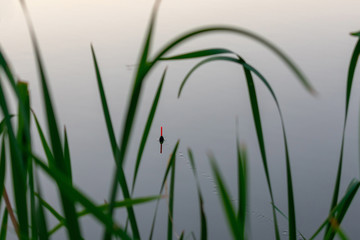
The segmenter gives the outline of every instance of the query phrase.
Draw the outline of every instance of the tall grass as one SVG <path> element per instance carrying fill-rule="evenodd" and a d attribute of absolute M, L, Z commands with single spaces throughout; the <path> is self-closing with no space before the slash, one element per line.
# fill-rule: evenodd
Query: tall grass
<path fill-rule="evenodd" d="M 153 37 L 153 30 L 160 1 L 155 3 L 138 62 L 136 74 L 133 80 L 131 93 L 125 113 L 121 136 L 116 137 L 107 101 L 102 78 L 94 47 L 90 47 L 104 117 L 115 166 L 108 204 L 98 204 L 74 185 L 72 178 L 71 157 L 67 131 L 59 125 L 54 103 L 40 49 L 25 1 L 20 0 L 22 6 L 32 41 L 42 94 L 42 101 L 45 112 L 46 129 L 40 125 L 35 112 L 32 112 L 27 83 L 17 80 L 3 49 L 0 49 L 0 108 L 4 118 L 0 123 L 1 144 L 0 161 L 0 190 L 3 194 L 0 200 L 0 205 L 4 202 L 0 233 L 0 239 L 6 239 L 9 222 L 8 216 L 19 239 L 48 239 L 61 228 L 66 228 L 68 239 L 83 239 L 83 231 L 79 219 L 86 215 L 92 215 L 103 228 L 103 239 L 119 238 L 124 239 L 140 239 L 146 237 L 140 235 L 140 227 L 134 209 L 136 205 L 156 201 L 156 208 L 148 237 L 152 240 L 155 227 L 159 202 L 166 198 L 168 202 L 168 216 L 167 239 L 174 239 L 174 206 L 176 202 L 175 189 L 176 157 L 179 141 L 175 145 L 162 180 L 159 194 L 137 198 L 132 197 L 147 140 L 162 92 L 162 88 L 166 77 L 166 68 L 163 73 L 148 116 L 138 150 L 131 187 L 126 179 L 124 167 L 140 99 L 147 76 L 159 62 L 203 58 L 186 75 L 179 89 L 179 98 L 194 71 L 208 62 L 223 61 L 238 64 L 244 72 L 249 97 L 261 157 L 272 208 L 275 238 L 280 239 L 277 214 L 280 210 L 276 206 L 263 131 L 254 78 L 264 84 L 272 96 L 280 116 L 284 146 L 284 162 L 286 167 L 289 239 L 297 240 L 297 231 L 294 192 L 289 149 L 285 127 L 285 122 L 276 95 L 269 82 L 260 72 L 235 52 L 229 49 L 219 48 L 196 50 L 174 56 L 168 55 L 172 49 L 200 35 L 221 32 L 226 32 L 247 37 L 270 49 L 294 74 L 307 91 L 314 96 L 316 92 L 304 75 L 289 57 L 271 42 L 252 32 L 245 29 L 223 26 L 212 26 L 193 30 L 183 34 L 164 45 L 154 56 L 150 56 Z M 250 237 L 247 228 L 248 219 L 246 214 L 248 202 L 248 161 L 245 148 L 240 146 L 238 140 L 236 149 L 238 168 L 238 206 L 234 206 L 231 201 L 231 195 L 222 176 L 214 156 L 210 155 L 210 165 L 220 190 L 220 197 L 231 234 L 234 239 L 246 239 Z M 338 170 L 331 207 L 328 215 L 318 229 L 309 239 L 314 239 L 324 230 L 324 239 L 333 239 L 336 233 L 342 239 L 348 239 L 341 227 L 341 223 L 351 204 L 360 185 L 359 180 L 353 180 L 342 198 L 338 202 L 342 167 L 345 130 L 352 85 L 357 62 L 360 52 L 360 39 L 354 50 L 349 66 L 346 95 L 345 117 Z M 200 222 L 200 238 L 204 240 L 208 238 L 208 222 L 204 206 L 206 202 L 203 196 L 193 153 L 189 148 L 188 155 L 192 168 L 198 195 Z M 62 208 L 61 212 L 55 210 L 53 206 L 44 200 L 37 176 L 38 171 L 45 173 L 48 179 L 56 183 Z M 37 155 L 33 149 L 31 135 L 34 127 L 39 136 L 45 155 L 45 160 Z M 8 82 L 17 101 L 18 107 L 16 114 L 9 111 L 9 99 L 4 88 L 4 81 Z M 126 208 L 130 229 L 116 221 L 113 213 L 116 208 Z M 9 201 L 6 189 L 5 174 L 11 174 L 14 202 Z M 59 223 L 52 228 L 48 227 L 47 214 L 52 214 Z M 170 180 L 170 191 L 168 195 L 162 195 L 166 182 Z M 116 199 L 119 185 L 123 194 L 123 199 Z M 6 164 L 10 164 L 11 173 L 6 173 Z M 178 238 L 182 240 L 186 234 L 183 230 Z M 77 205 L 82 205 L 83 209 L 79 211 Z M 354 36 L 360 37 L 358 32 Z"/>

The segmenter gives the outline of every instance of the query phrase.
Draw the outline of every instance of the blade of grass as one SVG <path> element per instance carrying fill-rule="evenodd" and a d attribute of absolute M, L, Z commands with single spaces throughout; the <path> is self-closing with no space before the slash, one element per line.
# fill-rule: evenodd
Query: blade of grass
<path fill-rule="evenodd" d="M 196 182 L 197 189 L 199 202 L 200 211 L 200 215 L 201 223 L 200 221 L 201 227 L 201 232 L 200 239 L 202 240 L 206 240 L 207 238 L 207 224 L 206 217 L 204 209 L 204 204 L 200 186 L 200 183 L 197 172 L 193 155 L 191 149 L 188 149 L 189 160 L 191 164 L 193 172 Z"/>
<path fill-rule="evenodd" d="M 41 159 L 37 157 L 32 154 L 33 159 L 37 166 L 38 166 L 49 176 L 55 180 L 55 182 L 60 182 L 59 187 L 66 196 L 74 202 L 77 202 L 84 206 L 88 211 L 102 223 L 103 223 L 106 228 L 113 233 L 115 233 L 124 239 L 131 239 L 119 226 L 115 226 L 111 218 L 110 218 L 97 208 L 95 204 L 91 201 L 89 197 L 86 196 L 78 190 L 72 186 L 67 177 L 60 171 L 56 169 L 52 169 L 46 166 Z"/>
<path fill-rule="evenodd" d="M 350 62 L 348 72 L 347 82 L 346 99 L 346 104 L 344 121 L 341 146 L 339 161 L 336 180 L 333 195 L 331 204 L 330 211 L 336 206 L 338 198 L 340 187 L 341 176 L 342 170 L 343 157 L 344 145 L 345 132 L 347 119 L 349 102 L 350 100 L 352 84 L 356 67 L 357 63 L 360 53 L 360 39 L 359 39 L 354 49 Z M 330 228 L 330 224 L 329 223 L 325 232 L 329 232 Z"/>
<path fill-rule="evenodd" d="M 196 51 L 191 52 L 173 56 L 167 57 L 163 57 L 158 60 L 178 60 L 191 59 L 195 58 L 211 56 L 221 54 L 233 54 L 233 52 L 227 49 L 221 48 L 215 48 L 211 49 L 208 49 Z"/>
<path fill-rule="evenodd" d="M 0 235 L 0 240 L 6 240 L 7 230 L 8 214 L 7 208 L 6 210 L 5 208 L 2 220 Z"/>
<path fill-rule="evenodd" d="M 162 88 L 166 74 L 167 69 L 164 70 L 164 71 L 160 82 L 155 96 L 153 102 L 151 109 L 149 113 L 147 121 L 144 130 L 141 140 L 136 160 L 136 165 L 135 165 L 133 181 L 132 189 L 132 193 L 133 193 L 137 177 L 137 175 L 140 165 L 142 157 L 142 156 L 151 127 L 156 111 L 159 100 L 161 95 L 162 89 Z"/>
<path fill-rule="evenodd" d="M 27 203 L 23 200 L 26 199 L 26 179 L 25 168 L 22 161 L 21 156 L 21 151 L 15 136 L 11 121 L 6 99 L 2 86 L 2 81 L 0 78 L 0 106 L 3 113 L 9 138 L 11 166 L 12 171 L 13 185 L 15 199 L 15 203 L 18 215 L 19 227 L 19 231 L 17 232 L 22 239 L 28 238 L 28 230 Z"/>
<path fill-rule="evenodd" d="M 344 196 L 339 202 L 332 210 L 329 214 L 329 215 L 325 220 L 315 232 L 309 239 L 309 240 L 313 240 L 321 231 L 326 225 L 326 228 L 329 222 L 330 222 L 332 218 L 338 214 L 337 216 L 345 216 L 346 212 L 352 201 L 360 185 L 360 182 L 357 180 L 353 180 L 349 185 L 346 192 Z M 326 231 L 325 234 L 328 234 L 328 231 Z"/>
<path fill-rule="evenodd" d="M 117 180 L 122 171 L 122 167 L 126 154 L 128 144 L 135 116 L 139 98 L 141 91 L 143 82 L 146 76 L 150 69 L 147 61 L 150 48 L 154 23 L 158 6 L 160 1 L 156 1 L 153 9 L 149 25 L 144 44 L 142 48 L 141 55 L 139 62 L 137 73 L 135 79 L 133 83 L 132 91 L 127 109 L 126 119 L 124 125 L 121 139 L 120 144 L 120 153 L 116 156 L 117 168 L 115 172 L 112 187 L 110 198 L 109 216 L 112 217 L 113 214 L 114 204 L 117 192 Z M 134 226 L 132 223 L 132 229 L 135 235 L 134 238 L 140 238 L 138 232 L 134 232 Z M 105 231 L 104 238 L 106 240 L 110 239 L 109 233 Z M 129 215 L 130 223 L 131 219 Z"/>
<path fill-rule="evenodd" d="M 164 47 L 159 52 L 156 56 L 152 62 L 151 60 L 150 67 L 151 67 L 159 61 L 164 58 L 164 55 L 169 52 L 173 48 L 190 39 L 203 34 L 208 33 L 222 32 L 233 33 L 245 36 L 250 38 L 260 43 L 269 49 L 277 55 L 289 68 L 295 75 L 306 89 L 312 94 L 316 94 L 316 92 L 304 75 L 288 56 L 285 55 L 282 51 L 269 41 L 262 37 L 256 34 L 244 29 L 232 27 L 222 26 L 211 26 L 209 27 L 201 28 L 190 31 L 182 35 L 169 43 Z"/>
<path fill-rule="evenodd" d="M 70 182 L 72 183 L 72 170 L 71 163 L 70 150 L 68 140 L 67 134 L 66 127 L 64 127 L 64 157 L 66 168 L 67 169 L 66 172 L 68 173 Z"/>
<path fill-rule="evenodd" d="M 151 197 L 134 198 L 116 202 L 115 204 L 115 208 L 119 208 L 133 206 L 140 204 L 148 203 L 148 202 L 160 199 L 161 196 L 149 196 Z M 49 231 L 49 235 L 51 235 L 64 226 L 64 223 L 65 219 L 62 220 L 58 218 L 58 220 L 61 222 Z M 83 210 L 77 213 L 78 217 L 79 218 L 87 215 L 91 213 L 86 209 Z M 96 207 L 103 211 L 107 210 L 109 206 L 109 204 L 104 204 Z M 44 205 L 45 207 L 47 206 L 45 205 Z"/>
<path fill-rule="evenodd" d="M 172 240 L 173 232 L 174 219 L 173 216 L 174 197 L 175 185 L 175 178 L 176 160 L 176 155 L 174 155 L 173 158 L 174 159 L 172 164 L 171 173 L 170 188 L 169 197 L 169 201 L 168 220 L 168 227 L 167 238 L 168 240 Z"/>
<path fill-rule="evenodd" d="M 238 169 L 238 211 L 237 215 L 240 232 L 240 235 L 241 239 L 246 239 L 245 226 L 246 228 L 246 219 L 247 197 L 248 196 L 247 189 L 247 160 L 246 151 L 245 147 L 241 147 L 239 143 L 238 136 L 237 139 L 237 147 Z"/>
<path fill-rule="evenodd" d="M 5 136 L 3 136 L 2 141 L 1 147 L 0 160 L 0 193 L 3 193 L 4 191 L 5 178 L 6 172 L 6 157 L 5 140 Z M 2 198 L 3 197 L 0 197 L 0 205 L 1 207 Z"/>
<path fill-rule="evenodd" d="M 57 220 L 61 222 L 65 222 L 65 218 L 59 213 L 48 203 L 37 193 L 34 193 L 34 194 L 38 199 L 42 206 L 46 208 Z"/>
<path fill-rule="evenodd" d="M 236 214 L 232 205 L 228 191 L 223 181 L 223 179 L 220 173 L 219 168 L 216 163 L 214 156 L 210 155 L 209 157 L 212 171 L 216 182 L 218 187 L 219 187 L 220 193 L 220 197 L 230 229 L 234 239 L 241 239 L 240 232 L 238 225 Z"/>
<path fill-rule="evenodd" d="M 44 67 L 41 56 L 39 46 L 37 41 L 35 32 L 25 1 L 21 0 L 20 2 L 24 13 L 29 31 L 32 44 L 35 53 L 35 57 L 42 90 L 43 97 L 43 101 L 45 106 L 47 122 L 48 126 L 48 130 L 50 134 L 50 140 L 56 168 L 60 170 L 67 178 L 70 178 L 69 172 L 67 170 L 66 163 L 64 157 L 63 149 L 57 124 L 56 117 L 52 102 Z M 69 199 L 65 196 L 63 188 L 58 183 L 63 209 L 67 222 L 68 235 L 70 239 L 81 239 L 80 227 L 76 217 L 76 214 L 74 202 Z"/>
<path fill-rule="evenodd" d="M 174 163 L 177 150 L 179 144 L 179 140 L 178 140 L 173 150 L 169 160 L 162 182 L 159 193 L 159 195 L 161 195 L 163 190 L 169 173 L 171 168 L 172 168 Z M 156 220 L 158 205 L 159 207 L 159 199 L 156 204 L 154 215 L 151 228 L 150 234 L 149 236 L 149 240 L 151 240 L 153 235 Z"/>
<path fill-rule="evenodd" d="M 114 183 L 117 187 L 116 181 L 118 181 L 122 189 L 123 194 L 125 199 L 130 199 L 130 196 L 126 179 L 122 164 L 118 161 L 118 157 L 121 157 L 121 153 L 117 145 L 111 120 L 110 112 L 109 111 L 105 93 L 102 82 L 102 80 L 95 53 L 93 46 L 91 46 L 92 55 L 96 73 L 98 86 L 99 91 L 102 104 L 103 111 L 108 133 L 109 138 L 112 148 L 114 159 L 117 166 Z M 139 240 L 140 236 L 134 211 L 131 205 L 127 209 L 128 215 L 133 233 L 135 238 Z M 112 200 L 115 200 L 115 195 L 112 194 L 110 202 L 109 215 L 113 216 L 112 215 L 113 207 L 113 203 L 111 204 Z M 106 232 L 104 238 L 109 239 L 110 237 L 109 232 Z M 114 184 L 112 192 L 116 192 Z"/>
<path fill-rule="evenodd" d="M 43 205 L 41 202 L 41 190 L 39 182 L 37 177 L 37 189 L 38 193 L 37 195 L 38 197 L 36 217 L 36 223 L 37 221 L 36 227 L 38 232 L 38 236 L 40 240 L 45 240 L 49 239 L 49 237 L 46 217 L 44 213 L 43 206 Z M 32 226 L 33 228 L 36 226 Z"/>
<path fill-rule="evenodd" d="M 42 145 L 47 158 L 48 162 L 50 168 L 54 168 L 55 166 L 54 158 L 48 143 L 46 139 L 45 138 L 43 131 L 37 118 L 36 114 L 32 111 L 33 116 L 35 120 L 36 125 L 41 142 Z"/>

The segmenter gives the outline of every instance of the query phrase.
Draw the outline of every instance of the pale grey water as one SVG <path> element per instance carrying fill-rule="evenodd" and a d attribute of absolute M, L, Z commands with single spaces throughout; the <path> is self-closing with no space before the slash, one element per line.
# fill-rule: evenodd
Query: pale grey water
<path fill-rule="evenodd" d="M 349 36 L 350 32 L 359 30 L 359 1 L 239 1 L 170 0 L 162 2 L 156 24 L 153 53 L 168 41 L 183 32 L 196 27 L 214 24 L 224 24 L 246 28 L 265 37 L 286 52 L 300 67 L 320 94 L 316 98 L 307 93 L 294 76 L 272 52 L 257 43 L 239 36 L 224 34 L 207 35 L 189 42 L 173 51 L 177 53 L 201 48 L 226 47 L 239 53 L 266 76 L 278 97 L 284 116 L 289 143 L 294 185 L 298 229 L 307 237 L 311 236 L 327 215 L 334 183 L 340 147 L 344 111 L 347 68 L 356 39 Z M 170 153 L 177 139 L 181 139 L 176 172 L 175 231 L 199 234 L 199 220 L 195 183 L 188 163 L 187 148 L 193 148 L 204 195 L 210 239 L 226 239 L 230 237 L 210 170 L 206 153 L 210 150 L 215 154 L 236 203 L 236 157 L 235 153 L 236 119 L 239 118 L 239 137 L 247 145 L 249 154 L 250 198 L 248 218 L 250 222 L 250 239 L 274 239 L 270 201 L 254 129 L 245 81 L 241 68 L 229 63 L 213 63 L 203 67 L 193 75 L 179 100 L 176 96 L 181 80 L 196 61 L 170 63 L 158 109 L 144 154 L 136 189 L 136 196 L 156 195 Z M 75 184 L 100 203 L 107 199 L 114 166 L 103 117 L 90 52 L 90 43 L 94 44 L 100 66 L 116 132 L 120 131 L 131 82 L 135 69 L 132 65 L 136 62 L 151 10 L 153 1 L 83 1 L 51 1 L 35 0 L 28 3 L 42 51 L 61 123 L 66 125 L 69 135 Z M 6 53 L 19 77 L 30 82 L 32 103 L 43 124 L 39 84 L 26 25 L 18 1 L 0 0 L 0 46 Z M 261 83 L 257 87 L 271 177 L 276 203 L 281 210 L 287 213 L 286 183 L 284 150 L 278 114 L 270 95 Z M 359 81 L 355 79 L 346 138 L 341 194 L 352 178 L 359 177 L 358 142 L 358 125 Z M 153 96 L 165 64 L 157 67 L 146 82 L 127 160 L 127 178 L 131 180 L 138 144 Z M 357 195 L 343 223 L 343 229 L 353 240 L 359 235 L 358 223 L 360 201 Z M 155 204 L 148 204 L 135 208 L 143 238 L 148 236 Z M 167 206 L 164 200 L 161 205 L 155 235 L 158 240 L 166 238 Z M 91 218 L 85 218 L 82 227 L 86 239 L 99 239 L 103 232 Z M 55 203 L 57 198 L 53 183 L 42 181 L 48 201 Z M 158 141 L 160 126 L 164 127 L 165 142 L 161 156 Z M 287 223 L 279 214 L 281 233 L 286 240 Z M 65 232 L 59 232 L 55 239 L 63 239 Z M 39 141 L 36 137 L 36 149 L 41 152 Z M 124 220 L 124 211 L 119 211 L 119 218 Z M 49 216 L 52 225 L 56 221 Z"/>

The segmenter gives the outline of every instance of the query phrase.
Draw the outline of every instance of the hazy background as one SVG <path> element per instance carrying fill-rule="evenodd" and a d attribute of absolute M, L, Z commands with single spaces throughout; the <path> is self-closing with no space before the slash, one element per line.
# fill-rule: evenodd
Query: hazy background
<path fill-rule="evenodd" d="M 303 71 L 319 93 L 317 97 L 311 96 L 299 83 L 292 73 L 272 52 L 255 42 L 232 34 L 211 34 L 188 42 L 172 53 L 177 53 L 213 47 L 225 47 L 237 52 L 260 71 L 269 81 L 278 97 L 284 116 L 290 150 L 298 229 L 307 237 L 311 236 L 326 217 L 329 209 L 339 156 L 345 105 L 345 90 L 348 65 L 356 39 L 348 34 L 359 29 L 360 1 L 305 1 L 165 0 L 161 3 L 154 35 L 153 54 L 167 42 L 185 31 L 201 26 L 223 24 L 248 29 L 266 38 L 287 53 Z M 206 153 L 214 152 L 236 204 L 236 118 L 239 122 L 239 137 L 248 147 L 250 176 L 249 227 L 250 239 L 274 239 L 270 200 L 260 156 L 243 72 L 239 66 L 222 62 L 212 63 L 199 69 L 189 80 L 179 100 L 176 93 L 184 76 L 198 60 L 168 63 L 169 68 L 157 112 L 144 154 L 136 189 L 136 196 L 156 194 L 159 190 L 167 159 L 177 139 L 181 139 L 177 162 L 174 223 L 174 229 L 179 235 L 183 229 L 188 237 L 192 230 L 199 236 L 198 203 L 194 179 L 188 162 L 187 147 L 193 148 L 203 190 L 210 239 L 225 239 L 230 237 L 211 174 Z M 153 3 L 147 0 L 102 0 L 54 1 L 34 0 L 27 2 L 41 48 L 60 122 L 66 126 L 69 138 L 75 184 L 99 203 L 107 199 L 114 166 L 102 112 L 90 50 L 90 42 L 95 46 L 115 129 L 119 136 L 132 79 Z M 0 46 L 5 52 L 19 78 L 30 83 L 32 105 L 44 127 L 43 112 L 34 58 L 24 18 L 18 1 L 0 0 Z M 274 102 L 264 86 L 255 78 L 276 205 L 286 213 L 287 203 L 284 150 L 279 118 Z M 358 136 L 359 109 L 358 70 L 356 72 L 346 135 L 341 195 L 352 178 L 359 177 Z M 164 63 L 151 73 L 146 82 L 126 164 L 126 173 L 130 184 L 137 150 L 149 109 L 164 67 Z M 360 201 L 358 195 L 343 222 L 343 230 L 354 240 L 359 234 Z M 149 204 L 135 208 L 142 236 L 148 238 L 155 204 Z M 85 218 L 82 227 L 85 239 L 99 239 L 103 231 L 92 218 Z M 166 200 L 161 202 L 155 239 L 166 238 L 167 210 Z M 42 185 L 47 199 L 56 205 L 57 195 L 54 184 L 44 179 Z M 163 154 L 159 154 L 160 125 L 164 127 L 165 143 L 163 147 Z M 281 234 L 287 239 L 287 221 L 279 215 Z M 33 130 L 35 148 L 39 153 L 43 152 L 34 127 Z M 118 211 L 118 218 L 124 220 L 125 211 Z M 63 239 L 65 231 L 58 233 L 56 239 Z M 56 221 L 49 216 L 51 223 Z"/>

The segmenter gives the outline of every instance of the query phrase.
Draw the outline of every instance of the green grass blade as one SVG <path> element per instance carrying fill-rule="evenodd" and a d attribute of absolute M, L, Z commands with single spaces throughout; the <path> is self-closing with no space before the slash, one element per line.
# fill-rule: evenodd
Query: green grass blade
<path fill-rule="evenodd" d="M 144 130 L 140 144 L 136 160 L 136 165 L 135 165 L 133 181 L 132 189 L 132 193 L 133 193 L 137 177 L 137 176 L 141 161 L 143 152 L 145 147 L 149 132 L 150 132 L 151 127 L 156 111 L 159 100 L 161 95 L 162 89 L 163 84 L 165 79 L 167 69 L 165 69 L 160 82 L 155 96 L 153 102 L 151 109 L 149 113 L 147 121 Z"/>
<path fill-rule="evenodd" d="M 173 158 L 174 159 L 172 164 L 171 175 L 170 186 L 169 197 L 169 201 L 168 220 L 168 227 L 167 238 L 168 240 L 172 240 L 173 233 L 174 217 L 173 209 L 174 203 L 174 198 L 175 184 L 175 180 L 176 162 L 176 155 L 174 155 Z"/>
<path fill-rule="evenodd" d="M 198 195 L 200 211 L 200 215 L 201 223 L 200 221 L 201 227 L 201 232 L 200 239 L 202 240 L 206 240 L 207 238 L 207 222 L 205 213 L 204 208 L 204 204 L 200 186 L 200 183 L 197 172 L 193 155 L 191 149 L 188 149 L 189 160 L 191 164 L 193 172 L 196 182 Z"/>
<path fill-rule="evenodd" d="M 115 204 L 115 208 L 119 208 L 133 206 L 135 205 L 147 203 L 152 201 L 160 199 L 161 196 L 149 196 L 151 197 L 146 197 L 129 199 L 121 201 L 116 202 Z M 62 219 L 62 221 L 59 217 L 58 219 L 60 222 L 59 224 L 55 226 L 52 230 L 49 231 L 49 235 L 51 235 L 64 226 L 65 220 L 66 219 Z M 91 212 L 89 210 L 85 209 L 77 213 L 78 217 L 78 218 L 91 214 Z M 96 207 L 103 211 L 107 210 L 109 206 L 109 204 L 104 204 Z M 47 206 L 45 205 L 44 205 L 45 207 Z"/>
<path fill-rule="evenodd" d="M 37 205 L 37 209 L 36 216 L 37 226 L 38 236 L 40 240 L 45 240 L 49 239 L 47 223 L 46 217 L 44 213 L 43 206 L 40 199 L 42 199 L 41 196 L 41 191 L 39 183 L 39 181 L 37 181 L 37 188 L 39 193 L 37 195 L 39 200 Z M 36 226 L 32 226 L 33 228 Z"/>
<path fill-rule="evenodd" d="M 131 239 L 119 226 L 115 226 L 111 218 L 106 215 L 99 209 L 97 207 L 91 200 L 78 190 L 72 186 L 67 177 L 63 173 L 56 169 L 52 169 L 48 167 L 36 156 L 32 155 L 33 159 L 37 166 L 38 166 L 49 176 L 59 183 L 58 185 L 62 192 L 70 199 L 74 202 L 77 202 L 84 206 L 87 210 L 102 223 L 103 223 L 106 228 L 110 231 L 125 239 Z M 77 219 L 77 214 L 76 217 Z"/>
<path fill-rule="evenodd" d="M 4 211 L 4 212 L 2 220 L 0 235 L 0 240 L 6 240 L 7 232 L 7 228 L 8 216 L 8 212 L 6 208 Z"/>
<path fill-rule="evenodd" d="M 347 190 L 346 196 L 343 202 L 344 203 L 339 204 L 339 208 L 335 213 L 335 214 L 334 218 L 331 218 L 329 222 L 334 221 L 339 227 L 347 211 L 350 206 L 353 199 L 360 185 L 360 182 L 357 180 L 353 180 L 350 184 Z M 335 233 L 332 227 L 332 230 L 327 231 L 326 236 L 325 234 L 325 239 L 330 240 L 334 239 Z"/>
<path fill-rule="evenodd" d="M 64 159 L 67 171 L 66 169 L 66 171 L 68 174 L 70 182 L 72 183 L 72 170 L 71 163 L 70 150 L 68 140 L 66 128 L 64 126 Z"/>
<path fill-rule="evenodd" d="M 150 69 L 148 65 L 148 56 L 150 49 L 152 34 L 153 29 L 159 1 L 156 1 L 151 17 L 148 29 L 142 49 L 137 72 L 135 79 L 133 83 L 132 91 L 127 109 L 127 113 L 125 119 L 122 135 L 120 143 L 120 153 L 116 156 L 117 168 L 115 172 L 111 191 L 110 200 L 109 217 L 113 215 L 114 204 L 117 192 L 117 180 L 121 174 L 122 166 L 125 158 L 130 135 L 133 125 L 140 95 L 143 83 L 146 76 Z M 140 236 L 136 226 L 134 223 L 136 223 L 135 215 L 131 217 L 129 213 L 129 217 L 133 233 L 135 238 L 140 238 Z M 106 240 L 110 239 L 109 233 L 105 231 L 104 238 Z M 124 194 L 124 187 L 123 192 Z"/>
<path fill-rule="evenodd" d="M 208 49 L 196 51 L 191 52 L 173 56 L 167 57 L 163 57 L 159 60 L 180 60 L 197 58 L 202 57 L 206 57 L 214 55 L 223 54 L 233 54 L 233 52 L 227 49 L 221 48 L 215 48 L 211 49 Z"/>
<path fill-rule="evenodd" d="M 42 145 L 48 161 L 50 168 L 54 168 L 55 166 L 55 161 L 52 153 L 48 143 L 47 140 L 46 140 L 42 129 L 36 115 L 33 111 L 32 113 L 35 121 L 39 136 L 40 136 L 41 143 Z"/>
<path fill-rule="evenodd" d="M 179 144 L 179 140 L 178 140 L 173 150 L 171 155 L 163 178 L 159 193 L 159 195 L 161 195 L 163 190 L 169 173 L 171 168 L 172 168 L 175 161 L 175 159 L 177 151 Z M 159 199 L 156 204 L 155 211 L 153 219 L 150 233 L 149 238 L 149 240 L 151 240 L 153 235 L 156 219 L 158 206 L 159 204 Z"/>
<path fill-rule="evenodd" d="M 25 167 L 22 160 L 22 154 L 20 148 L 16 139 L 12 125 L 5 95 L 2 86 L 2 81 L 0 78 L 0 106 L 3 113 L 9 138 L 11 166 L 12 171 L 13 185 L 15 199 L 15 203 L 18 215 L 20 235 L 21 238 L 24 239 L 28 238 L 28 220 L 27 203 L 23 200 L 27 198 L 26 197 L 26 177 Z"/>
<path fill-rule="evenodd" d="M 39 203 L 41 203 L 41 205 L 47 209 L 58 221 L 63 222 L 61 221 L 65 222 L 65 218 L 59 213 L 48 203 L 37 193 L 33 194 L 39 199 Z"/>
<path fill-rule="evenodd" d="M 56 168 L 60 170 L 69 179 L 69 173 L 67 169 L 64 157 L 63 149 L 60 137 L 58 125 L 56 119 L 55 113 L 52 102 L 44 67 L 41 56 L 39 47 L 29 13 L 26 5 L 24 1 L 21 1 L 21 5 L 27 22 L 31 40 L 35 54 L 35 57 L 41 85 L 43 98 L 43 102 L 44 102 L 48 128 L 50 135 L 52 150 L 54 156 L 55 164 Z M 65 195 L 61 186 L 59 186 L 62 204 L 65 215 L 67 221 L 68 235 L 70 239 L 81 239 L 80 227 L 76 217 L 76 214 L 74 202 L 69 199 Z"/>
<path fill-rule="evenodd" d="M 246 219 L 247 197 L 248 196 L 247 189 L 247 159 L 245 147 L 240 146 L 238 138 L 237 139 L 237 147 L 238 169 L 238 212 L 237 214 L 240 233 L 241 239 L 246 239 L 245 226 L 246 228 Z"/>
<path fill-rule="evenodd" d="M 346 212 L 351 204 L 352 201 L 360 185 L 360 182 L 357 180 L 353 180 L 349 185 L 346 192 L 344 196 L 339 202 L 332 210 L 329 215 L 325 220 L 315 232 L 309 239 L 309 240 L 313 240 L 322 230 L 322 229 L 330 223 L 331 219 L 336 219 L 334 220 L 338 221 L 337 218 L 341 216 L 341 219 L 345 216 Z M 326 230 L 325 233 L 325 237 L 327 237 L 330 231 Z"/>
<path fill-rule="evenodd" d="M 197 36 L 207 33 L 223 32 L 232 33 L 245 36 L 250 38 L 260 43 L 269 49 L 279 57 L 288 67 L 295 75 L 299 80 L 304 87 L 312 94 L 316 94 L 316 92 L 300 70 L 293 62 L 289 57 L 273 44 L 269 41 L 262 37 L 256 34 L 244 29 L 232 27 L 222 26 L 210 26 L 212 27 L 207 27 L 193 30 L 186 33 L 177 38 L 169 43 L 161 50 L 159 52 L 151 63 L 150 67 L 155 64 L 164 57 L 165 54 L 175 47 L 188 40 Z"/>
<path fill-rule="evenodd" d="M 288 221 L 289 220 L 288 216 L 277 207 L 278 206 L 273 205 L 276 211 Z M 307 238 L 299 231 L 296 232 L 302 237 L 302 239 L 306 240 Z"/>
<path fill-rule="evenodd" d="M 103 85 L 99 67 L 98 66 L 96 55 L 93 47 L 91 44 L 91 50 L 95 69 L 97 80 L 98 88 L 101 100 L 103 112 L 109 137 L 111 146 L 112 146 L 113 155 L 116 156 L 118 151 L 119 151 L 114 132 L 110 114 Z"/>
<path fill-rule="evenodd" d="M 261 120 L 256 93 L 253 80 L 252 79 L 251 72 L 244 68 L 245 74 L 247 81 L 249 96 L 253 115 L 255 127 L 256 131 L 261 154 L 266 177 L 269 191 L 270 192 L 271 202 L 274 203 L 274 201 L 271 184 L 270 180 L 270 176 L 268 168 L 267 159 L 263 134 Z M 273 207 L 274 226 L 276 239 L 280 239 L 276 214 L 276 213 Z"/>
<path fill-rule="evenodd" d="M 340 188 L 340 184 L 342 171 L 343 156 L 344 148 L 344 142 L 346 125 L 348 112 L 348 109 L 351 93 L 352 84 L 356 67 L 357 63 L 360 53 L 360 40 L 358 40 L 358 41 L 353 52 L 350 62 L 348 72 L 347 82 L 346 99 L 346 105 L 344 123 L 342 137 L 341 147 L 339 161 L 336 180 L 331 204 L 330 211 L 336 206 L 338 199 L 339 192 Z M 328 224 L 326 231 L 327 232 L 328 232 L 330 228 L 330 224 Z"/>
<path fill-rule="evenodd" d="M 359 39 L 354 49 L 350 62 L 348 72 L 347 82 L 346 97 L 346 101 L 345 120 L 347 116 L 348 109 L 351 93 L 352 85 L 355 71 L 357 63 L 360 53 L 360 39 Z"/>
<path fill-rule="evenodd" d="M 3 193 L 4 189 L 5 180 L 6 170 L 6 157 L 5 140 L 5 136 L 3 136 L 2 141 L 1 147 L 0 160 L 0 193 Z M 3 198 L 1 194 L 0 199 L 0 205 L 1 207 L 2 198 Z"/>
<path fill-rule="evenodd" d="M 235 211 L 232 205 L 230 198 L 229 193 L 223 181 L 223 179 L 220 173 L 219 168 L 216 163 L 214 156 L 209 156 L 210 160 L 211 166 L 215 180 L 219 188 L 219 193 L 225 213 L 231 232 L 235 240 L 236 239 L 241 239 L 240 231 Z"/>
<path fill-rule="evenodd" d="M 91 46 L 92 55 L 96 74 L 99 92 L 102 104 L 102 107 L 107 128 L 109 138 L 111 145 L 114 158 L 117 165 L 117 173 L 115 174 L 116 178 L 114 180 L 118 181 L 122 189 L 125 200 L 130 198 L 130 196 L 124 172 L 122 166 L 117 158 L 122 156 L 117 145 L 114 132 L 110 114 L 103 85 L 99 67 L 98 66 L 96 55 L 93 46 Z M 139 232 L 135 215 L 133 208 L 130 205 L 127 210 L 130 221 L 131 227 L 135 238 L 140 238 Z M 114 183 L 112 192 L 117 191 L 113 188 L 117 186 L 115 181 Z M 113 206 L 109 210 L 112 216 L 112 211 Z M 105 233 L 107 234 L 106 238 L 110 238 L 109 233 Z M 112 197 L 110 202 L 113 200 Z"/>

